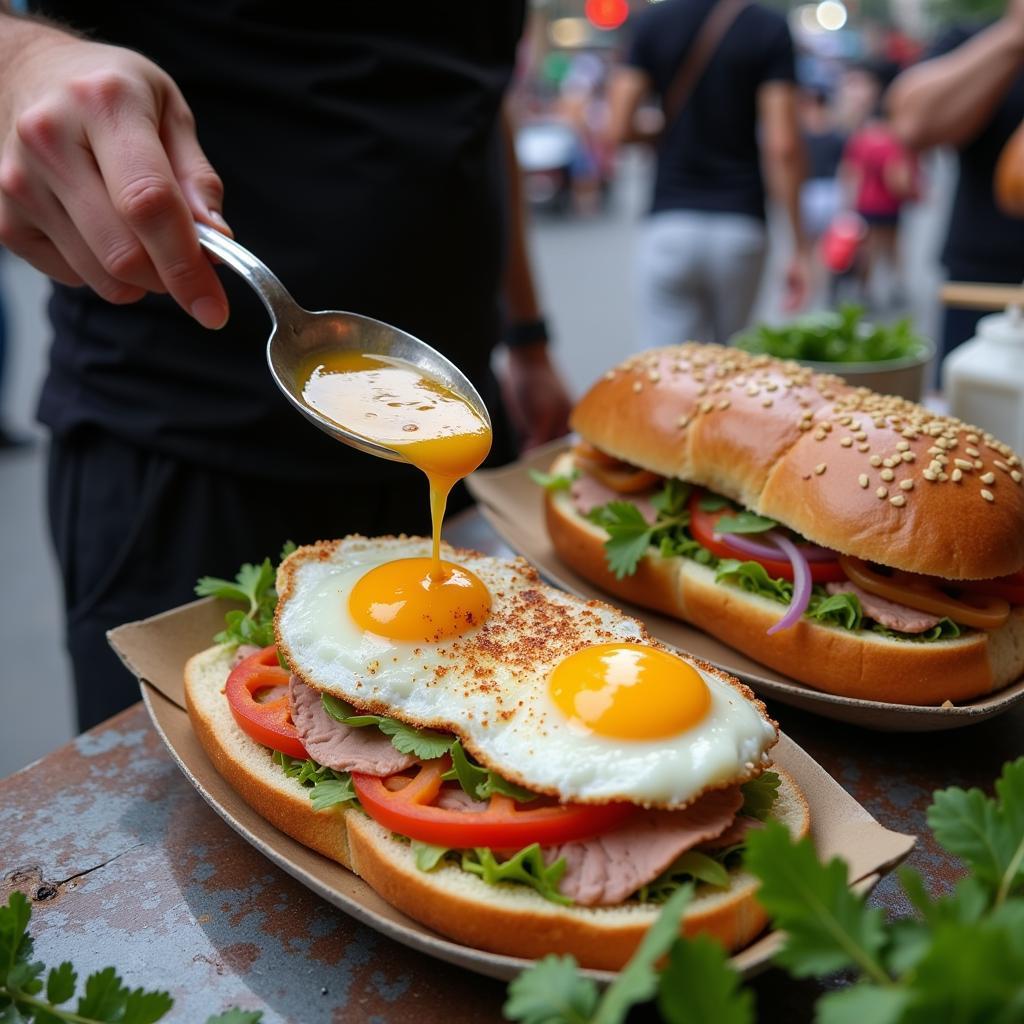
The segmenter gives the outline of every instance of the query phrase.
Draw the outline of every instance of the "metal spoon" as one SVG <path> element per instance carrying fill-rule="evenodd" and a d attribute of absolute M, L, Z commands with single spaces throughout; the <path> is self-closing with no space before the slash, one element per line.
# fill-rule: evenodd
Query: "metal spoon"
<path fill-rule="evenodd" d="M 304 402 L 301 393 L 304 382 L 299 376 L 300 370 L 313 352 L 348 350 L 371 355 L 395 357 L 410 363 L 466 401 L 490 429 L 491 423 L 489 413 L 474 386 L 456 366 L 440 353 L 419 339 L 397 328 L 369 317 L 342 311 L 310 312 L 299 306 L 271 270 L 236 241 L 203 224 L 196 224 L 199 243 L 241 276 L 259 296 L 269 312 L 273 325 L 267 346 L 267 359 L 272 377 L 285 396 L 301 414 L 332 437 L 367 453 L 396 461 L 408 461 L 397 451 L 352 432 L 316 411 Z"/>

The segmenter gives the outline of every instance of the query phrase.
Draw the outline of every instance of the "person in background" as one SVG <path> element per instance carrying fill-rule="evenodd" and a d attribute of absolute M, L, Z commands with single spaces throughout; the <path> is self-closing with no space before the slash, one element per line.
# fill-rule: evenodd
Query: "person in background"
<path fill-rule="evenodd" d="M 993 172 L 1004 146 L 1024 117 L 1024 2 L 1012 0 L 1002 18 L 985 28 L 951 28 L 932 49 L 929 59 L 901 73 L 887 93 L 892 127 L 907 145 L 918 151 L 937 146 L 951 146 L 958 152 L 959 176 L 942 258 L 950 280 L 1019 284 L 1024 277 L 1024 220 L 1008 217 L 997 208 L 993 192 Z M 942 356 L 971 337 L 983 311 L 947 308 L 942 331 Z"/>
<path fill-rule="evenodd" d="M 801 191 L 801 207 L 804 231 L 810 241 L 818 241 L 841 208 L 841 190 L 837 175 L 846 139 L 844 135 L 837 127 L 831 112 L 828 93 L 820 87 L 807 87 L 802 90 L 800 101 L 801 128 L 807 156 L 807 176 Z"/>
<path fill-rule="evenodd" d="M 258 0 L 155 0 L 145 5 L 47 0 L 34 5 L 39 14 L 84 28 L 100 43 L 47 21 L 0 14 L 0 242 L 54 279 L 50 309 L 54 340 L 38 413 L 51 432 L 49 491 L 51 530 L 64 582 L 67 638 L 83 730 L 138 699 L 137 685 L 106 645 L 105 630 L 189 600 L 198 575 L 232 576 L 242 562 L 276 556 L 286 538 L 302 543 L 351 533 L 423 532 L 428 523 L 426 486 L 415 470 L 349 450 L 308 425 L 278 392 L 266 368 L 264 352 L 270 324 L 259 301 L 234 274 L 216 270 L 197 244 L 194 220 L 230 232 L 266 261 L 306 309 L 347 308 L 394 324 L 440 347 L 472 379 L 490 409 L 495 429 L 494 460 L 508 460 L 520 440 L 530 446 L 566 432 L 569 401 L 550 358 L 526 252 L 518 179 L 503 102 L 525 16 L 525 0 L 409 6 L 399 18 L 388 4 L 318 5 L 315 10 Z M 505 408 L 490 367 L 492 351 L 503 337 L 508 349 Z"/>
<path fill-rule="evenodd" d="M 862 126 L 851 135 L 843 151 L 839 174 L 850 208 L 866 223 L 866 234 L 858 268 L 863 299 L 870 302 L 871 291 L 884 281 L 888 286 L 888 295 L 881 305 L 897 306 L 903 303 L 903 277 L 900 250 L 900 219 L 903 206 L 919 196 L 919 170 L 916 157 L 894 132 L 886 119 L 882 104 L 883 77 L 878 76 L 875 109 Z"/>
<path fill-rule="evenodd" d="M 809 244 L 801 222 L 800 197 L 805 165 L 798 121 L 793 46 L 785 16 L 751 2 L 741 7 L 712 53 L 680 110 L 671 112 L 656 142 L 656 171 L 651 212 L 642 230 L 638 267 L 643 344 L 664 345 L 691 339 L 724 342 L 747 324 L 759 287 L 766 254 L 765 185 L 786 211 L 792 232 L 793 254 L 786 271 L 784 307 L 793 311 L 806 300 L 809 276 Z M 665 0 L 635 18 L 632 40 L 624 64 L 617 68 L 610 83 L 608 134 L 612 147 L 631 141 L 652 141 L 636 128 L 636 113 L 651 91 L 665 101 L 715 5 L 734 0 Z"/>

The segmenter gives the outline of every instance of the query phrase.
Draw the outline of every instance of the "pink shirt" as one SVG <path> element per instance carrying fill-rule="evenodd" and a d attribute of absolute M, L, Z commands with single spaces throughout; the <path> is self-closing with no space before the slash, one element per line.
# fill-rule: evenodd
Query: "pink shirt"
<path fill-rule="evenodd" d="M 855 202 L 857 212 L 867 215 L 897 215 L 904 202 L 913 198 L 917 187 L 917 160 L 884 125 L 869 125 L 851 136 L 844 151 L 843 160 L 858 174 L 858 187 Z"/>

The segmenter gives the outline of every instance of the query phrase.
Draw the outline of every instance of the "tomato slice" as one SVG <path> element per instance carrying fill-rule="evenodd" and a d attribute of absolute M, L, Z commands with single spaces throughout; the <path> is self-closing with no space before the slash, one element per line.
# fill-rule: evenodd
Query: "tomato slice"
<path fill-rule="evenodd" d="M 958 581 L 954 584 L 946 584 L 959 591 L 975 594 L 981 594 L 1003 598 L 1012 605 L 1024 605 L 1024 570 L 1016 573 L 1001 577 L 988 580 Z"/>
<path fill-rule="evenodd" d="M 719 558 L 734 558 L 743 561 L 754 561 L 762 565 L 772 577 L 793 581 L 794 577 L 792 566 L 788 559 L 774 560 L 761 558 L 739 551 L 732 547 L 715 533 L 715 526 L 722 516 L 732 514 L 732 509 L 726 508 L 712 512 L 702 510 L 698 505 L 703 493 L 696 488 L 690 500 L 690 532 L 695 539 Z M 823 562 L 815 561 L 809 562 L 812 581 L 817 583 L 846 581 L 846 577 L 838 561 Z"/>
<path fill-rule="evenodd" d="M 271 645 L 241 661 L 230 673 L 224 690 L 232 713 L 239 727 L 255 741 L 292 757 L 305 759 L 309 756 L 291 719 L 291 708 L 287 692 L 289 673 L 279 665 L 275 646 Z M 286 689 L 262 703 L 256 699 L 257 694 L 282 687 Z"/>
<path fill-rule="evenodd" d="M 362 808 L 383 827 L 416 840 L 455 849 L 483 847 L 500 850 L 517 850 L 536 842 L 546 845 L 591 838 L 611 830 L 636 812 L 632 804 L 587 805 L 575 804 L 519 807 L 510 797 L 493 795 L 484 811 L 472 812 L 431 806 L 441 790 L 443 773 L 450 767 L 450 759 L 445 757 L 418 765 L 417 773 L 399 788 L 391 789 L 403 777 L 393 776 L 387 780 L 362 773 L 352 773 L 353 784 Z"/>

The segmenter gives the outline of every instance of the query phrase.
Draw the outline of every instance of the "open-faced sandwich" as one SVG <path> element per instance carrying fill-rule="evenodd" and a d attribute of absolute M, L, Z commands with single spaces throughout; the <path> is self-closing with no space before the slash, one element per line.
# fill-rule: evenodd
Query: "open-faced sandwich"
<path fill-rule="evenodd" d="M 614 595 L 691 623 L 759 661 L 820 690 L 855 698 L 921 705 L 968 701 L 1024 675 L 1024 495 L 1020 457 L 993 435 L 899 398 L 882 396 L 792 363 L 718 346 L 692 343 L 640 353 L 606 374 L 577 404 L 571 423 L 583 442 L 558 458 L 545 479 L 547 528 L 558 556 L 582 576 Z"/>
<path fill-rule="evenodd" d="M 712 933 L 731 951 L 746 945 L 766 924 L 743 860 L 745 836 L 769 816 L 783 820 L 798 837 L 809 830 L 808 806 L 791 777 L 770 764 L 778 729 L 748 689 L 725 673 L 655 642 L 640 623 L 606 604 L 579 599 L 543 585 L 528 564 L 446 549 L 445 574 L 433 588 L 402 583 L 419 577 L 431 544 L 423 538 L 348 538 L 295 550 L 278 570 L 274 645 L 250 652 L 222 643 L 191 658 L 186 669 L 187 705 L 195 730 L 213 763 L 246 801 L 279 829 L 358 874 L 395 907 L 445 936 L 483 950 L 525 957 L 568 951 L 587 967 L 622 967 L 670 894 L 689 880 L 698 885 L 682 927 Z"/>

